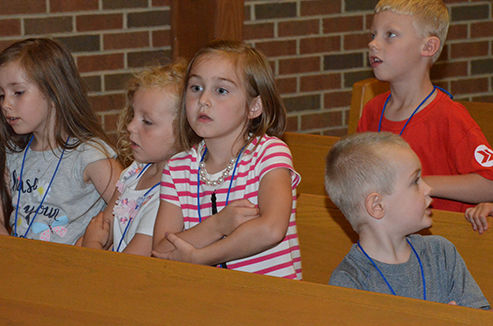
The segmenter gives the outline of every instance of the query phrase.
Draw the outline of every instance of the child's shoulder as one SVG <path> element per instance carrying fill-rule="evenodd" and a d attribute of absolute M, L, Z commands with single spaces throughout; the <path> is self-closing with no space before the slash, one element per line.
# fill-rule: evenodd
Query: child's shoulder
<path fill-rule="evenodd" d="M 454 244 L 443 236 L 435 235 L 428 235 L 424 236 L 417 234 L 413 234 L 408 236 L 409 240 L 413 246 L 417 251 L 423 251 L 437 256 L 455 254 L 456 250 Z"/>

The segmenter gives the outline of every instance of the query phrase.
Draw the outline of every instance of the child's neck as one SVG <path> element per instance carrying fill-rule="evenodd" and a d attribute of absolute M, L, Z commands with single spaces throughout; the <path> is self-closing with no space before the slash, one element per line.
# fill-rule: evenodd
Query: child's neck
<path fill-rule="evenodd" d="M 400 121 L 408 119 L 423 101 L 434 89 L 434 87 L 429 78 L 425 78 L 422 80 L 411 83 L 407 82 L 397 83 L 398 82 L 390 84 L 391 93 L 391 97 L 385 109 L 385 116 L 388 120 L 395 121 Z M 421 105 L 416 113 L 422 110 L 436 98 L 436 91 Z"/>
<path fill-rule="evenodd" d="M 137 190 L 141 190 L 150 188 L 161 181 L 162 173 L 163 170 L 166 163 L 166 161 L 162 162 L 156 163 L 151 163 L 151 165 L 149 166 L 141 177 L 135 189 Z"/>
<path fill-rule="evenodd" d="M 408 261 L 411 253 L 411 249 L 405 237 L 378 235 L 368 232 L 361 231 L 360 234 L 360 239 L 359 241 L 361 246 L 364 250 L 371 258 L 387 264 L 397 264 L 404 263 Z"/>
<path fill-rule="evenodd" d="M 208 141 L 206 139 L 207 153 L 205 159 L 207 171 L 210 174 L 214 174 L 219 172 L 225 169 L 229 164 L 231 159 L 237 156 L 244 145 L 241 141 L 237 141 L 232 144 L 226 144 Z"/>
<path fill-rule="evenodd" d="M 37 151 L 45 151 L 54 149 L 58 147 L 58 144 L 56 143 L 55 136 L 53 135 L 43 135 L 33 134 L 34 139 L 33 139 L 31 144 L 30 146 L 30 150 Z"/>

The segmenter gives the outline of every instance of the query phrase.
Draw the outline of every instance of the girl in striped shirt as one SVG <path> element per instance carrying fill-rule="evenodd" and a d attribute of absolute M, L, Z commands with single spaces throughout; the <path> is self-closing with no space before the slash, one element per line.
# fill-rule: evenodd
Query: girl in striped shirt
<path fill-rule="evenodd" d="M 154 257 L 207 265 L 219 265 L 231 269 L 301 280 L 301 265 L 295 217 L 296 189 L 301 177 L 294 171 L 290 152 L 286 144 L 277 138 L 284 131 L 286 122 L 286 111 L 276 87 L 272 71 L 264 55 L 243 43 L 231 41 L 214 41 L 197 53 L 188 66 L 181 110 L 179 114 L 179 131 L 180 143 L 186 150 L 171 158 L 163 172 L 159 208 L 154 231 L 153 248 Z"/>

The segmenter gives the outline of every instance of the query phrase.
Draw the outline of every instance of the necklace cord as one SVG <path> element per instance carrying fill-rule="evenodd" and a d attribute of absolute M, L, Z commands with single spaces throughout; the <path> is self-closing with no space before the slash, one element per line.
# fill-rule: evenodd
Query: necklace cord
<path fill-rule="evenodd" d="M 159 184 L 160 186 L 160 182 L 158 182 L 149 189 L 147 190 L 143 196 L 138 198 L 134 211 L 135 211 L 140 208 L 140 207 L 143 203 L 145 199 L 153 189 L 155 189 Z M 123 241 L 131 223 L 134 220 L 131 216 L 125 228 L 116 250 L 114 250 L 114 246 L 112 251 L 120 252 L 120 248 Z M 140 172 L 137 177 L 138 180 L 140 177 L 151 164 L 152 163 L 148 163 Z"/>
<path fill-rule="evenodd" d="M 401 136 L 404 130 L 412 118 L 417 112 L 420 108 L 433 94 L 437 88 L 438 87 L 434 86 L 432 91 L 418 106 L 407 120 L 400 133 L 399 132 L 399 136 Z M 384 104 L 381 114 L 379 122 L 378 130 L 380 133 L 381 129 L 381 125 L 384 115 L 385 110 L 389 100 L 391 98 L 391 94 L 389 94 Z"/>
<path fill-rule="evenodd" d="M 65 149 L 69 141 L 70 136 L 68 136 L 61 154 L 56 167 L 49 184 L 41 201 L 35 212 L 34 216 L 29 224 L 24 236 L 20 237 L 26 238 L 27 235 L 32 226 L 45 199 L 50 189 L 58 170 L 64 155 Z M 25 161 L 26 155 L 31 143 L 35 136 L 32 136 L 25 150 L 23 158 L 19 180 L 18 195 L 16 210 L 14 224 L 15 222 L 14 229 L 14 236 L 18 237 L 17 233 L 17 229 L 18 213 L 21 194 L 22 183 L 22 176 L 24 168 Z"/>
<path fill-rule="evenodd" d="M 420 268 L 422 280 L 423 290 L 423 300 L 426 300 L 426 284 L 423 266 L 420 258 L 415 249 L 407 237 L 406 240 L 410 246 L 418 261 Z M 365 251 L 360 244 L 359 240 L 358 239 L 357 244 L 358 248 L 360 249 L 373 265 L 382 277 L 385 282 L 393 295 L 397 295 L 396 294 L 386 278 L 373 260 Z"/>

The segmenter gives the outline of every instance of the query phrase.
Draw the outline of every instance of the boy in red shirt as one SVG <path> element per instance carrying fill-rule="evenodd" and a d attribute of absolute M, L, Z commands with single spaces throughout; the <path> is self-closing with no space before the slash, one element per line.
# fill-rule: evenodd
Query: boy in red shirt
<path fill-rule="evenodd" d="M 370 63 L 376 77 L 380 80 L 389 82 L 391 90 L 372 99 L 365 107 L 358 126 L 358 131 L 388 131 L 401 135 L 410 145 L 422 162 L 424 179 L 434 190 L 433 208 L 454 211 L 464 211 L 473 204 L 485 201 L 493 201 L 493 152 L 479 127 L 462 105 L 451 100 L 448 95 L 437 89 L 430 81 L 430 68 L 438 58 L 443 47 L 449 24 L 448 10 L 442 0 L 381 0 L 376 7 L 371 31 L 373 40 L 369 43 L 370 53 Z"/>

